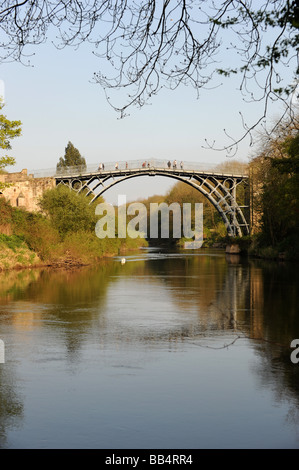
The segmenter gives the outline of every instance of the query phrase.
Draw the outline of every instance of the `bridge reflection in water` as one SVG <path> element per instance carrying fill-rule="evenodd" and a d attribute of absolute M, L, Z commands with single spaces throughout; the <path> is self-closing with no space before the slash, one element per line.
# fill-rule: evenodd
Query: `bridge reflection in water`
<path fill-rule="evenodd" d="M 7 346 L 7 367 L 1 367 L 0 408 L 0 447 L 36 446 L 45 448 L 62 447 L 95 447 L 101 443 L 103 449 L 116 442 L 124 448 L 139 444 L 140 448 L 162 429 L 152 447 L 169 446 L 177 435 L 176 446 L 195 447 L 207 433 L 206 447 L 217 444 L 231 448 L 238 442 L 243 449 L 249 441 L 252 447 L 267 444 L 278 449 L 286 441 L 291 447 L 294 422 L 297 449 L 299 416 L 298 367 L 291 363 L 289 344 L 299 330 L 298 307 L 298 270 L 295 265 L 243 259 L 236 256 L 227 257 L 219 251 L 205 250 L 200 254 L 162 253 L 156 249 L 129 255 L 126 265 L 122 266 L 117 258 L 105 261 L 100 265 L 69 271 L 51 269 L 0 273 L 1 336 Z M 179 424 L 170 441 L 160 440 L 174 428 L 173 415 Z M 227 429 L 235 430 L 240 441 L 233 435 L 227 444 Z M 54 417 L 53 409 L 60 411 Z"/>
<path fill-rule="evenodd" d="M 83 167 L 70 167 L 60 169 L 52 175 L 56 181 L 56 185 L 62 184 L 79 193 L 83 193 L 90 198 L 90 203 L 94 202 L 108 190 L 117 184 L 132 178 L 142 176 L 164 176 L 185 182 L 199 191 L 210 201 L 220 214 L 225 225 L 229 236 L 233 237 L 237 236 L 241 237 L 250 233 L 249 212 L 249 176 L 245 173 L 222 172 L 214 166 L 201 163 L 172 162 L 165 160 L 150 160 L 146 161 L 138 160 L 125 162 L 107 163 Z M 245 185 L 246 203 L 237 201 L 237 189 L 239 185 Z"/>

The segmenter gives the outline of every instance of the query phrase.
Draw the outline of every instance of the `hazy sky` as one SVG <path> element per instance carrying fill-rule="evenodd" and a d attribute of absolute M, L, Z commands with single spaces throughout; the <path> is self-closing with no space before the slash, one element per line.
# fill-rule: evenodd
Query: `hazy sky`
<path fill-rule="evenodd" d="M 92 83 L 93 73 L 104 67 L 105 63 L 99 61 L 92 53 L 92 48 L 85 44 L 77 50 L 69 49 L 58 51 L 50 42 L 32 49 L 36 53 L 30 60 L 33 66 L 25 66 L 19 63 L 2 64 L 0 77 L 5 91 L 5 113 L 9 119 L 20 119 L 23 124 L 21 137 L 12 142 L 13 148 L 12 155 L 16 157 L 17 163 L 10 171 L 18 171 L 24 168 L 31 170 L 55 168 L 59 159 L 63 154 L 68 141 L 72 142 L 89 164 L 151 158 L 217 163 L 227 160 L 226 153 L 205 149 L 205 138 L 221 147 L 228 142 L 223 132 L 224 127 L 232 136 L 238 137 L 243 133 L 239 111 L 243 112 L 250 124 L 258 117 L 263 104 L 249 104 L 244 102 L 238 90 L 239 79 L 218 79 L 217 84 L 223 80 L 224 85 L 214 89 L 201 91 L 199 100 L 193 88 L 183 86 L 175 91 L 164 89 L 140 110 L 136 108 L 130 109 L 130 116 L 120 120 L 117 114 L 107 103 L 104 92 L 98 84 Z M 131 180 L 116 187 L 113 194 L 127 194 L 128 199 L 133 199 L 151 194 L 163 193 L 175 183 L 167 178 L 157 178 L 144 177 Z M 252 150 L 249 146 L 249 138 L 240 145 L 235 159 L 246 161 Z M 124 98 L 124 91 L 119 91 L 119 99 Z"/>

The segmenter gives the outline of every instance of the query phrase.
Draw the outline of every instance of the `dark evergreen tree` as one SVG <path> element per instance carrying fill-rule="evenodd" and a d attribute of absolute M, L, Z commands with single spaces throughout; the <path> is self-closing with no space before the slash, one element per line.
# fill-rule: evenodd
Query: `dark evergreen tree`
<path fill-rule="evenodd" d="M 74 145 L 69 141 L 67 146 L 65 149 L 65 153 L 64 157 L 60 157 L 59 161 L 57 165 L 57 170 L 64 169 L 68 167 L 78 167 L 82 170 L 86 169 L 86 162 L 84 157 L 82 157 L 78 149 L 74 147 Z"/>

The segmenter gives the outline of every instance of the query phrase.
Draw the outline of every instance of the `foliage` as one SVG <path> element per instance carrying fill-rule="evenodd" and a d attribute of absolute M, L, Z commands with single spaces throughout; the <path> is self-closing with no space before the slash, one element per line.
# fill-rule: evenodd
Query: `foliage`
<path fill-rule="evenodd" d="M 88 263 L 91 260 L 96 261 L 108 254 L 117 254 L 120 248 L 120 241 L 118 238 L 110 239 L 109 238 L 101 239 L 97 238 L 94 231 L 80 230 L 76 232 L 69 232 L 63 242 L 64 251 L 68 253 L 72 257 L 84 263 Z"/>
<path fill-rule="evenodd" d="M 95 204 L 89 204 L 90 199 L 83 194 L 79 194 L 62 185 L 53 189 L 46 191 L 40 201 L 40 206 L 43 211 L 49 218 L 51 225 L 59 234 L 61 238 L 60 246 L 63 246 L 63 251 L 67 251 L 74 256 L 78 256 L 82 260 L 93 259 L 97 259 L 107 254 L 114 254 L 122 250 L 136 248 L 145 244 L 145 240 L 132 240 L 129 238 L 121 239 L 117 237 L 100 239 L 95 235 L 95 228 L 98 218 L 95 214 Z M 99 198 L 98 203 L 104 202 L 103 198 Z M 116 218 L 116 230 L 117 228 L 117 216 Z"/>
<path fill-rule="evenodd" d="M 74 264 L 88 264 L 93 263 L 105 256 L 113 255 L 128 250 L 136 249 L 147 244 L 145 240 L 136 239 L 132 240 L 128 238 L 121 239 L 117 237 L 100 239 L 95 235 L 95 226 L 97 221 L 94 205 L 89 205 L 89 199 L 82 195 L 75 192 L 64 186 L 59 186 L 54 189 L 46 191 L 41 199 L 40 203 L 43 213 L 31 213 L 19 208 L 12 207 L 4 198 L 0 198 L 0 231 L 9 228 L 10 235 L 0 234 L 0 245 L 9 251 L 5 251 L 5 255 L 0 256 L 0 267 L 10 267 L 14 262 L 19 264 L 24 252 L 24 261 L 20 264 L 31 264 L 30 260 L 40 263 L 63 263 L 70 258 Z M 5 260 L 5 256 L 12 259 Z M 103 198 L 98 200 L 103 203 Z M 17 255 L 12 257 L 12 252 Z"/>
<path fill-rule="evenodd" d="M 66 148 L 65 149 L 65 153 L 64 157 L 60 157 L 59 161 L 57 165 L 57 170 L 66 169 L 64 168 L 71 167 L 79 167 L 83 171 L 86 167 L 86 162 L 84 157 L 82 157 L 78 149 L 74 147 L 74 145 L 69 141 Z"/>
<path fill-rule="evenodd" d="M 178 202 L 181 206 L 185 203 L 190 203 L 193 207 L 195 203 L 203 203 L 203 215 L 204 219 L 203 224 L 205 228 L 212 229 L 216 229 L 218 223 L 223 222 L 218 212 L 212 204 L 208 200 L 208 199 L 197 190 L 191 186 L 183 182 L 178 182 L 171 189 L 166 196 L 165 201 L 166 203 L 170 204 L 173 202 Z M 192 228 L 194 228 L 194 211 L 192 211 L 192 215 L 191 220 Z"/>
<path fill-rule="evenodd" d="M 150 213 L 150 203 L 165 203 L 169 206 L 173 203 L 178 203 L 182 209 L 184 203 L 191 203 L 191 229 L 194 230 L 195 226 L 195 219 L 194 203 L 203 203 L 203 232 L 205 243 L 211 243 L 215 241 L 219 238 L 227 237 L 227 232 L 221 217 L 219 213 L 203 194 L 201 194 L 198 190 L 183 182 L 178 182 L 170 189 L 166 195 L 162 196 L 156 195 L 151 197 L 141 202 L 146 206 L 148 216 Z M 159 225 L 158 238 L 152 239 L 148 239 L 149 243 L 156 244 L 177 244 L 181 247 L 187 239 L 183 235 L 183 224 L 181 227 L 182 238 L 178 239 L 173 238 L 173 220 L 172 213 L 170 210 L 169 223 L 169 239 L 163 239 L 161 236 L 161 217 L 158 221 Z M 148 218 L 148 235 L 150 231 L 150 219 Z"/>
<path fill-rule="evenodd" d="M 291 196 L 289 201 L 290 203 L 290 208 L 297 220 L 298 220 L 299 216 L 299 149 L 299 130 L 294 137 L 287 138 L 285 142 L 285 158 L 277 159 L 273 159 L 272 166 L 278 169 L 279 172 L 285 175 L 288 175 L 287 185 L 288 191 Z"/>
<path fill-rule="evenodd" d="M 23 238 L 15 235 L 9 236 L 0 233 L 0 243 L 4 243 L 13 251 L 14 251 L 21 246 L 24 242 Z"/>
<path fill-rule="evenodd" d="M 35 265 L 41 262 L 40 261 L 36 253 L 30 250 L 23 239 L 15 235 L 8 236 L 0 233 L 0 271 L 3 269 L 7 269 L 15 267 L 26 267 Z"/>
<path fill-rule="evenodd" d="M 252 160 L 255 198 L 254 199 L 255 204 L 254 208 L 260 215 L 260 225 L 259 246 L 270 246 L 280 251 L 297 251 L 297 256 L 299 252 L 299 163 L 299 132 L 295 127 L 286 134 L 282 132 L 272 136 L 264 145 L 259 155 Z"/>
<path fill-rule="evenodd" d="M 69 188 L 63 185 L 59 185 L 58 187 L 47 191 L 44 193 L 40 201 L 40 206 L 43 212 L 48 215 L 52 224 L 59 232 L 63 238 L 68 232 L 73 232 L 83 230 L 90 231 L 94 230 L 97 220 L 95 213 L 95 209 L 93 205 L 89 205 L 89 199 L 83 194 L 79 194 L 69 189 Z"/>
<path fill-rule="evenodd" d="M 50 221 L 40 214 L 35 213 L 31 213 L 19 208 L 12 207 L 9 202 L 2 198 L 0 200 L 0 219 L 2 227 L 9 227 L 9 231 L 11 234 L 9 238 L 10 242 L 6 239 L 7 246 L 11 248 L 10 243 L 15 244 L 15 240 L 22 240 L 30 250 L 32 250 L 37 253 L 42 259 L 46 259 L 49 255 L 52 247 L 60 241 L 60 235 L 58 231 L 50 225 Z"/>
<path fill-rule="evenodd" d="M 0 148 L 4 150 L 11 150 L 11 140 L 21 135 L 21 121 L 14 121 L 8 120 L 6 116 L 0 113 Z M 0 157 L 0 175 L 6 166 L 14 165 L 15 161 L 14 157 L 6 155 Z M 0 191 L 6 187 L 7 187 L 7 184 L 0 182 Z M 4 106 L 2 99 L 0 99 L 0 110 L 2 110 Z"/>
<path fill-rule="evenodd" d="M 1 197 L 0 200 L 0 221 L 1 225 L 8 224 L 12 221 L 13 214 L 14 210 L 10 204 L 10 203 L 6 201 L 4 197 Z"/>
<path fill-rule="evenodd" d="M 22 236 L 26 242 L 27 246 L 32 250 L 37 253 L 42 260 L 47 260 L 51 258 L 56 246 L 61 242 L 60 234 L 56 228 L 51 225 L 50 221 L 40 214 L 26 213 L 22 223 L 18 225 L 16 223 L 17 216 L 14 222 L 14 231 Z"/>

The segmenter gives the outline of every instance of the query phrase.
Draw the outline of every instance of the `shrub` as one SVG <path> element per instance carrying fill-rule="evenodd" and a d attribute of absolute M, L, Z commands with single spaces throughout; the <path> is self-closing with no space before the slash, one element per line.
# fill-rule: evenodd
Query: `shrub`
<path fill-rule="evenodd" d="M 89 199 L 83 194 L 79 194 L 69 189 L 68 187 L 60 185 L 56 188 L 46 191 L 40 201 L 40 208 L 48 215 L 53 226 L 58 230 L 62 237 L 65 237 L 67 233 L 79 231 L 89 231 L 94 230 L 97 220 L 94 206 L 89 205 Z"/>

